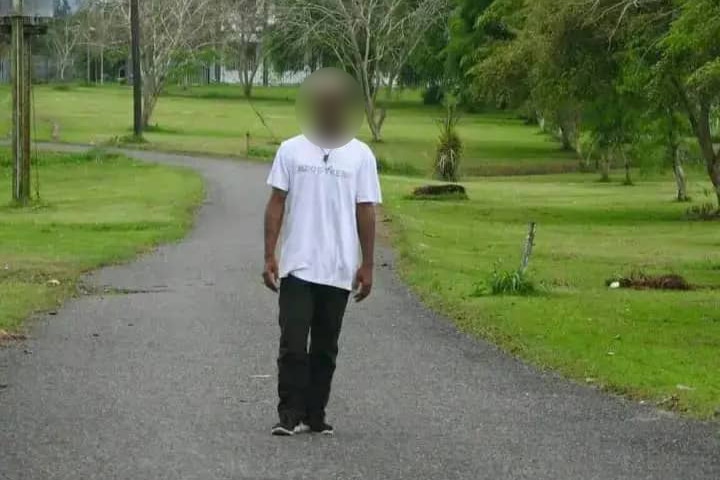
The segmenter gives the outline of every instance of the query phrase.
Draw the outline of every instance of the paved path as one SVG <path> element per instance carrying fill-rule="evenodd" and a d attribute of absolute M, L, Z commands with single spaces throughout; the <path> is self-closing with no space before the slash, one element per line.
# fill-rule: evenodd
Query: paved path
<path fill-rule="evenodd" d="M 486 345 L 457 334 L 445 320 L 427 311 L 397 280 L 388 266 L 379 269 L 375 294 L 366 304 L 349 308 L 330 414 L 339 432 L 334 439 L 309 436 L 274 438 L 267 433 L 274 420 L 276 339 L 275 298 L 259 284 L 262 211 L 267 192 L 263 185 L 267 167 L 139 152 L 138 158 L 188 165 L 201 171 L 208 181 L 208 198 L 198 217 L 197 228 L 183 243 L 167 246 L 131 265 L 102 270 L 91 278 L 94 282 L 144 293 L 85 297 L 69 302 L 57 315 L 36 321 L 33 338 L 23 345 L 0 350 L 0 401 L 0 478 L 16 480 L 305 479 L 336 480 L 573 479 L 719 480 L 720 476 L 720 426 L 687 421 L 596 392 L 529 368 Z M 387 252 L 380 252 L 384 262 L 393 263 Z"/>

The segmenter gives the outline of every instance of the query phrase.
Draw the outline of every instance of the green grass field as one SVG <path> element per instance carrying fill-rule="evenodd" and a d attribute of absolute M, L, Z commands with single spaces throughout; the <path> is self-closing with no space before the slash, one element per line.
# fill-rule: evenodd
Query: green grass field
<path fill-rule="evenodd" d="M 418 201 L 405 198 L 419 181 L 400 177 L 384 178 L 387 210 L 401 258 L 402 274 L 428 304 L 453 317 L 464 331 L 489 339 L 534 364 L 552 368 L 581 381 L 589 380 L 606 388 L 636 397 L 659 401 L 677 395 L 680 407 L 693 415 L 708 418 L 720 405 L 720 237 L 716 222 L 689 222 L 683 218 L 686 206 L 672 202 L 673 185 L 670 179 L 647 180 L 635 187 L 596 183 L 595 176 L 578 175 L 484 179 L 467 183 L 471 201 Z M 489 296 L 484 288 L 498 260 L 506 270 L 518 268 L 529 220 L 538 222 L 537 241 L 529 272 L 542 291 L 531 297 Z M 699 287 L 695 292 L 609 290 L 604 281 L 618 274 L 629 274 L 634 270 L 655 273 L 679 273 Z M 694 195 L 702 197 L 701 186 L 696 185 Z"/>
<path fill-rule="evenodd" d="M 4 200 L 0 201 L 0 330 L 15 331 L 31 312 L 54 307 L 59 301 L 74 293 L 76 282 L 83 272 L 104 265 L 125 260 L 160 243 L 180 238 L 191 224 L 193 208 L 201 201 L 203 189 L 200 177 L 188 170 L 142 164 L 121 157 L 52 155 L 43 155 L 40 168 L 41 194 L 42 201 L 32 207 L 21 209 L 9 205 L 10 182 L 8 152 L 0 154 L 0 192 Z"/>
<path fill-rule="evenodd" d="M 246 157 L 246 132 L 250 133 L 251 143 L 250 156 L 267 159 L 273 155 L 278 141 L 298 133 L 294 107 L 295 88 L 257 88 L 252 105 L 265 117 L 270 130 L 264 127 L 239 88 L 231 86 L 211 86 L 188 89 L 172 88 L 160 99 L 153 121 L 158 126 L 145 135 L 151 144 L 145 147 L 165 150 L 208 153 L 226 156 Z M 548 137 L 525 125 L 511 114 L 466 115 L 459 126 L 466 145 L 464 169 L 467 174 L 501 174 L 519 172 L 527 173 L 564 170 L 576 167 L 577 161 L 570 154 L 560 151 L 558 144 Z M 131 89 L 119 86 L 97 87 L 66 87 L 36 86 L 34 92 L 38 139 L 51 140 L 54 123 L 59 126 L 59 140 L 68 143 L 102 144 L 131 134 Z M 436 139 L 439 133 L 436 121 L 442 114 L 442 109 L 421 107 L 418 93 L 406 92 L 390 103 L 390 111 L 384 131 L 385 141 L 374 146 L 378 156 L 389 168 L 397 172 L 424 174 L 431 169 Z M 9 108 L 0 122 L 0 129 L 10 129 Z M 5 97 L 4 105 L 9 106 L 10 93 L 6 86 L 0 89 L 0 98 Z M 366 125 L 360 135 L 364 140 L 370 139 Z M 509 152 L 505 146 L 510 143 L 515 147 Z"/>

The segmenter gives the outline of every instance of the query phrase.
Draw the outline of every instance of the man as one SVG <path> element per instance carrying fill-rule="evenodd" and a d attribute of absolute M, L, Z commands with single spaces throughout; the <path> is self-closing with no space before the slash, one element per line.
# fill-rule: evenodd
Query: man
<path fill-rule="evenodd" d="M 369 296 L 372 287 L 375 228 L 375 205 L 382 202 L 375 157 L 367 145 L 349 136 L 349 109 L 354 101 L 352 93 L 342 81 L 320 82 L 305 92 L 309 106 L 306 133 L 286 141 L 279 148 L 268 179 L 272 192 L 265 214 L 265 266 L 263 277 L 266 286 L 279 294 L 280 345 L 278 363 L 279 422 L 271 429 L 274 435 L 290 435 L 305 431 L 332 435 L 333 429 L 324 419 L 336 362 L 341 325 L 350 293 L 354 290 L 356 302 Z M 283 235 L 278 266 L 276 247 L 281 228 Z"/>

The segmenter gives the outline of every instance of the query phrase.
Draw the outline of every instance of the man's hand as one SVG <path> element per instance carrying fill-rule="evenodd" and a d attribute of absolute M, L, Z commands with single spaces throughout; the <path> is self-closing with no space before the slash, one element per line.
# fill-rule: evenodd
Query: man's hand
<path fill-rule="evenodd" d="M 265 265 L 263 273 L 263 279 L 265 286 L 274 292 L 278 293 L 279 289 L 279 271 L 277 261 L 275 257 L 271 257 L 266 260 Z"/>
<path fill-rule="evenodd" d="M 279 270 L 275 254 L 277 241 L 281 228 L 284 212 L 287 192 L 274 187 L 266 208 L 264 225 L 265 243 L 265 265 L 263 273 L 263 279 L 265 286 L 274 292 L 279 292 Z"/>
<path fill-rule="evenodd" d="M 372 265 L 363 265 L 358 270 L 354 282 L 353 288 L 355 292 L 354 298 L 356 302 L 361 302 L 370 295 L 372 289 L 373 279 L 373 269 Z"/>

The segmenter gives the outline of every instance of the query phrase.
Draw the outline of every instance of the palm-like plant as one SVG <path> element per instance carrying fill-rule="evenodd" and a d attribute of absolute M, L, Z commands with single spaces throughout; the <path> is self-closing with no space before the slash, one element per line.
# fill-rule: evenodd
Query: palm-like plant
<path fill-rule="evenodd" d="M 445 181 L 457 182 L 459 175 L 459 169 L 463 148 L 463 144 L 457 132 L 457 128 L 460 118 L 456 103 L 453 99 L 449 99 L 446 103 L 446 109 L 445 116 L 438 122 L 440 129 L 440 135 L 436 152 L 434 170 L 437 177 Z"/>

